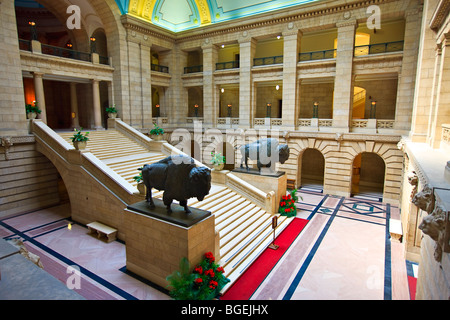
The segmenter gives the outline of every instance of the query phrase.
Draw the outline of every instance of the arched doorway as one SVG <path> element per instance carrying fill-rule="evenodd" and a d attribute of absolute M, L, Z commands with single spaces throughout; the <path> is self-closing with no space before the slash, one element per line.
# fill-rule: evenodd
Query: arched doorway
<path fill-rule="evenodd" d="M 385 174 L 386 167 L 383 159 L 375 153 L 369 152 L 364 152 L 357 155 L 353 161 L 352 184 L 351 189 L 352 187 L 351 195 L 355 197 L 368 198 L 366 199 L 381 201 L 383 197 Z"/>
<path fill-rule="evenodd" d="M 299 187 L 303 189 L 310 189 L 315 191 L 323 192 L 324 177 L 325 161 L 324 157 L 321 152 L 316 149 L 311 148 L 307 148 L 302 154 L 299 160 L 300 168 Z"/>

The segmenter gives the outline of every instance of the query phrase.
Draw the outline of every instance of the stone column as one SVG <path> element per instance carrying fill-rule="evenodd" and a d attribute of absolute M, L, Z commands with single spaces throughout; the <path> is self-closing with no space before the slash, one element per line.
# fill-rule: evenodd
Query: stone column
<path fill-rule="evenodd" d="M 284 49 L 283 56 L 283 90 L 282 95 L 283 99 L 282 110 L 282 123 L 284 128 L 295 130 L 296 124 L 298 117 L 298 103 L 297 96 L 298 98 L 297 71 L 298 54 L 300 45 L 301 33 L 299 30 L 290 30 L 294 27 L 290 23 L 287 30 L 283 32 Z"/>
<path fill-rule="evenodd" d="M 253 60 L 256 48 L 256 40 L 247 36 L 245 30 L 244 33 L 243 38 L 239 39 L 240 45 L 240 67 L 239 98 L 239 128 L 252 128 L 255 114 L 255 107 L 252 102 L 253 92 L 253 87 L 251 71 L 253 64 Z"/>
<path fill-rule="evenodd" d="M 398 130 L 403 131 L 407 134 L 411 126 L 411 114 L 414 97 L 414 86 L 416 75 L 417 58 L 419 38 L 420 36 L 420 24 L 416 23 L 420 21 L 421 15 L 418 9 L 414 9 L 414 10 L 406 12 L 405 23 L 405 30 L 403 50 L 403 55 L 401 71 L 398 77 L 398 82 L 397 97 L 395 115 L 395 123 L 394 128 Z"/>
<path fill-rule="evenodd" d="M 163 106 L 170 125 L 176 127 L 177 125 L 184 126 L 186 125 L 186 118 L 188 114 L 188 95 L 187 88 L 183 86 L 182 78 L 181 78 L 184 73 L 184 68 L 187 64 L 187 52 L 183 51 L 176 45 L 169 56 L 169 68 L 171 76 L 170 84 L 165 95 L 164 106 Z"/>
<path fill-rule="evenodd" d="M 336 64 L 336 70 L 333 105 L 333 127 L 336 132 L 349 132 L 349 130 L 352 113 L 351 113 L 353 101 L 353 68 L 354 45 L 356 25 L 356 20 L 338 22 L 337 24 L 338 30 Z"/>
<path fill-rule="evenodd" d="M 73 82 L 70 84 L 71 110 L 71 124 L 72 128 L 79 128 L 79 115 L 78 111 L 77 92 L 76 90 L 77 84 Z"/>
<path fill-rule="evenodd" d="M 45 98 L 43 82 L 43 74 L 41 73 L 35 73 L 37 72 L 33 73 L 36 100 L 38 104 L 38 106 L 41 111 L 41 112 L 38 116 L 39 119 L 43 119 L 41 120 L 45 123 L 47 123 L 46 109 Z"/>
<path fill-rule="evenodd" d="M 202 45 L 203 55 L 203 119 L 205 127 L 215 127 L 216 125 L 218 114 L 218 96 L 217 89 L 214 82 L 214 77 L 215 65 L 217 61 L 218 55 L 218 50 L 217 46 L 209 42 L 211 40 L 206 39 L 204 44 Z"/>
<path fill-rule="evenodd" d="M 94 79 L 90 82 L 92 82 L 93 100 L 93 105 L 94 125 L 94 129 L 99 130 L 103 129 L 102 122 L 100 98 L 99 84 L 99 80 Z"/>
<path fill-rule="evenodd" d="M 433 111 L 431 119 L 431 128 L 429 136 L 429 144 L 434 148 L 439 148 L 442 135 L 442 124 L 446 123 L 450 123 L 450 81 L 450 33 L 444 35 L 445 37 L 441 44 L 441 51 L 438 75 L 436 81 L 436 96 L 435 103 L 432 107 Z"/>

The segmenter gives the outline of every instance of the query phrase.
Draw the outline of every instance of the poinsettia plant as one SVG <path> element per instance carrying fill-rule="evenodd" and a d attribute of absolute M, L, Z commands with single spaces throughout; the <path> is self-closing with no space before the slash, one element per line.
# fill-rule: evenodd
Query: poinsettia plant
<path fill-rule="evenodd" d="M 173 299 L 180 300 L 210 300 L 217 296 L 223 288 L 230 280 L 224 276 L 224 268 L 215 262 L 215 257 L 211 252 L 207 252 L 203 260 L 191 270 L 189 261 L 185 258 L 182 258 L 180 262 L 180 270 L 177 270 L 166 278 L 169 283 L 170 295 Z"/>
<path fill-rule="evenodd" d="M 280 204 L 278 212 L 282 215 L 284 216 L 291 217 L 296 216 L 297 212 L 297 209 L 295 203 L 298 199 L 298 196 L 296 195 L 297 189 L 296 189 L 289 191 L 289 194 L 282 196 L 282 199 L 280 200 Z"/>

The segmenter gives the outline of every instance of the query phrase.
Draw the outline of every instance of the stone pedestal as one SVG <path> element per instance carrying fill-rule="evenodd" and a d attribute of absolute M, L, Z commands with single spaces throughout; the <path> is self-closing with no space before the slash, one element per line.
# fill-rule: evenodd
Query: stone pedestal
<path fill-rule="evenodd" d="M 124 221 L 126 248 L 126 269 L 160 286 L 165 287 L 169 284 L 165 278 L 179 268 L 179 263 L 183 257 L 187 258 L 192 266 L 198 264 L 207 252 L 215 253 L 215 226 L 214 217 L 210 212 L 190 207 L 192 213 L 186 214 L 183 207 L 173 203 L 171 207 L 172 213 L 167 213 L 164 205 L 160 199 L 153 199 L 155 203 L 155 208 L 151 209 L 145 200 L 129 206 L 125 209 Z"/>
<path fill-rule="evenodd" d="M 231 172 L 241 179 L 249 183 L 262 191 L 267 192 L 274 191 L 276 195 L 276 200 L 277 208 L 281 198 L 284 195 L 286 195 L 287 187 L 287 176 L 285 172 L 279 171 L 272 172 L 269 168 L 261 168 L 261 172 L 257 169 L 249 168 L 249 171 L 245 168 L 236 168 Z"/>

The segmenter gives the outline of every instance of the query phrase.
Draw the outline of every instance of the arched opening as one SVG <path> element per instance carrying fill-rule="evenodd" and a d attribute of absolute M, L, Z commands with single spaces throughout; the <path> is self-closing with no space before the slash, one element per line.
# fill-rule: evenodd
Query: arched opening
<path fill-rule="evenodd" d="M 353 161 L 352 184 L 352 189 L 351 196 L 366 198 L 381 201 L 383 196 L 385 173 L 385 164 L 383 159 L 377 154 L 370 152 L 364 152 L 357 155 Z"/>
<path fill-rule="evenodd" d="M 307 148 L 301 156 L 301 160 L 299 161 L 301 165 L 300 172 L 300 181 L 299 186 L 303 189 L 310 189 L 322 192 L 323 189 L 324 179 L 325 159 L 321 152 L 315 149 L 311 148 Z"/>

